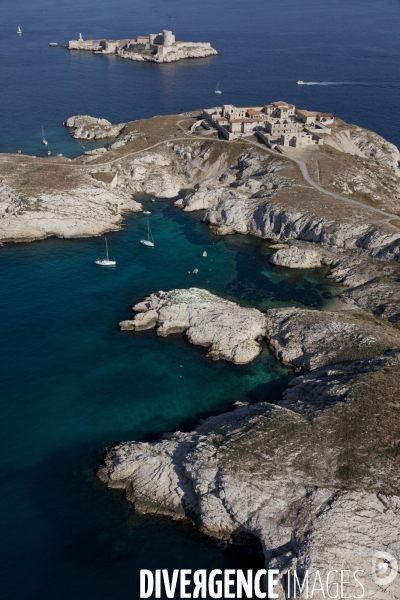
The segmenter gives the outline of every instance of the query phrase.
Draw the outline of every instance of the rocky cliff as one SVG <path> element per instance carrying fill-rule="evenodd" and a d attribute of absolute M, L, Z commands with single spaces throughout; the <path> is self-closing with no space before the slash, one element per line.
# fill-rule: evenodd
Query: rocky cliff
<path fill-rule="evenodd" d="M 42 172 L 41 187 L 50 196 L 62 189 L 70 192 L 78 180 L 88 183 L 90 174 L 105 172 L 104 181 L 96 180 L 106 184 L 110 173 L 119 173 L 114 182 L 113 193 L 122 197 L 140 192 L 160 197 L 175 198 L 182 189 L 194 188 L 194 192 L 176 203 L 186 211 L 205 210 L 204 219 L 219 234 L 246 233 L 277 242 L 296 240 L 311 241 L 328 248 L 362 250 L 370 256 L 386 260 L 398 260 L 400 253 L 400 222 L 369 211 L 367 197 L 364 210 L 325 195 L 305 182 L 297 166 L 286 158 L 273 155 L 262 146 L 250 145 L 244 141 L 228 142 L 183 135 L 198 118 L 197 114 L 154 118 L 113 126 L 106 121 L 84 116 L 73 117 L 66 122 L 73 128 L 75 137 L 91 139 L 119 134 L 107 148 L 101 148 L 73 161 L 37 158 L 33 169 L 32 159 L 3 154 L 0 164 L 0 179 L 14 197 L 31 197 L 30 185 L 33 171 Z M 303 157 L 314 180 L 332 187 L 336 169 L 343 173 L 351 164 L 358 177 L 367 179 L 370 172 L 379 173 L 381 187 L 385 181 L 388 186 L 374 205 L 396 212 L 394 190 L 399 184 L 396 153 L 392 146 L 374 134 L 361 130 L 351 147 L 343 143 L 345 133 L 340 131 L 332 135 L 341 149 L 321 147 L 305 153 Z M 6 239 L 33 239 L 33 234 L 28 232 L 29 221 L 37 218 L 28 201 L 25 212 L 15 210 L 11 220 L 7 203 L 2 213 L 3 231 L 9 228 L 12 234 Z M 43 203 L 41 213 L 43 230 L 53 231 L 52 218 L 47 203 Z M 346 152 L 360 147 L 374 155 L 368 158 Z M 86 227 L 88 236 L 99 229 L 95 221 L 92 227 Z M 56 218 L 63 220 L 63 213 L 57 210 Z M 20 220 L 17 228 L 13 222 Z"/>
<path fill-rule="evenodd" d="M 180 44 L 162 48 L 164 52 L 138 51 L 132 51 L 129 49 L 122 49 L 117 53 L 120 57 L 125 59 L 142 62 L 167 63 L 178 61 L 184 59 L 201 58 L 219 54 L 218 52 L 208 44 L 198 43 L 187 44 Z"/>
<path fill-rule="evenodd" d="M 81 139 L 94 140 L 108 138 L 115 138 L 121 131 L 125 127 L 125 123 L 113 125 L 106 119 L 96 118 L 85 115 L 81 115 L 68 118 L 64 125 L 72 130 L 71 135 L 76 139 Z"/>
<path fill-rule="evenodd" d="M 281 599 L 285 598 L 284 587 L 286 570 L 307 569 L 312 573 L 318 569 L 324 578 L 330 569 L 362 569 L 366 597 L 400 598 L 400 583 L 397 579 L 391 586 L 382 589 L 372 577 L 373 554 L 382 548 L 396 556 L 400 550 L 398 445 L 400 441 L 398 429 L 388 430 L 386 418 L 396 419 L 400 409 L 398 398 L 398 353 L 387 349 L 399 344 L 399 333 L 382 326 L 360 311 L 355 320 L 346 314 L 288 309 L 274 309 L 267 312 L 260 324 L 274 353 L 287 363 L 310 372 L 295 379 L 278 405 L 261 403 L 205 420 L 193 432 L 164 435 L 160 441 L 149 443 L 126 442 L 109 449 L 98 476 L 111 487 L 124 489 L 128 500 L 139 510 L 193 521 L 204 533 L 220 539 L 235 541 L 251 534 L 260 539 L 267 564 L 280 570 L 282 578 Z M 216 315 L 211 322 L 217 338 L 220 324 L 231 317 L 234 323 L 236 309 L 227 304 L 225 314 Z M 135 308 L 151 313 L 164 296 L 154 295 Z M 209 330 L 205 323 L 195 319 L 192 325 L 196 332 Z M 194 307 L 204 292 L 198 289 L 192 299 Z M 185 295 L 184 318 L 193 291 Z M 313 597 L 323 598 L 318 591 Z"/>
<path fill-rule="evenodd" d="M 98 235 L 105 232 L 120 229 L 123 213 L 127 211 L 137 212 L 142 210 L 141 205 L 133 199 L 131 195 L 119 189 L 112 189 L 112 183 L 116 173 L 110 174 L 109 183 L 102 181 L 97 172 L 91 174 L 89 170 L 71 170 L 68 159 L 63 159 L 61 164 L 53 165 L 51 161 L 38 161 L 29 156 L 8 161 L 3 159 L 0 169 L 3 176 L 0 182 L 0 240 L 5 241 L 29 241 L 50 236 L 65 237 L 82 237 Z"/>
<path fill-rule="evenodd" d="M 207 356 L 214 359 L 225 359 L 240 365 L 250 362 L 262 351 L 258 342 L 265 333 L 265 318 L 258 310 L 241 307 L 235 303 L 217 297 L 206 290 L 191 288 L 187 290 L 173 290 L 169 292 L 159 292 L 148 297 L 132 308 L 137 314 L 134 320 L 124 321 L 120 323 L 121 330 L 134 330 L 139 331 L 152 328 L 157 326 L 157 335 L 164 337 L 174 333 L 185 333 L 189 341 L 194 344 L 207 347 L 208 351 Z"/>

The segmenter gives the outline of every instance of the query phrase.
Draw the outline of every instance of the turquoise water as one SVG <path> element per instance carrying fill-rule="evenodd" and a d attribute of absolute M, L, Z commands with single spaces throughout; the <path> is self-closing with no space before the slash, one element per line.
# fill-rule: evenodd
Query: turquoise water
<path fill-rule="evenodd" d="M 215 237 L 196 215 L 185 215 L 168 201 L 147 201 L 156 247 L 149 250 L 138 243 L 146 229 L 146 216 L 130 215 L 123 231 L 108 235 L 110 255 L 118 261 L 116 269 L 101 269 L 92 262 L 104 252 L 104 239 L 70 240 L 51 239 L 31 244 L 8 245 L 0 252 L 2 323 L 2 388 L 0 450 L 2 477 L 0 516 L 2 523 L 2 597 L 35 600 L 109 598 L 121 600 L 137 597 L 139 568 L 204 568 L 255 565 L 260 561 L 242 550 L 222 549 L 190 527 L 133 513 L 119 492 L 109 491 L 96 480 L 95 471 L 104 447 L 123 440 L 153 438 L 162 432 L 190 428 L 202 416 L 228 409 L 235 400 L 276 400 L 292 376 L 277 364 L 266 350 L 250 365 L 240 367 L 204 359 L 204 349 L 189 345 L 180 334 L 160 340 L 154 332 L 119 332 L 118 321 L 131 317 L 131 306 L 144 295 L 157 290 L 196 285 L 246 304 L 265 308 L 272 305 L 293 303 L 320 308 L 333 293 L 321 270 L 295 275 L 267 264 L 269 251 L 265 242 L 246 236 Z M 198 276 L 187 273 L 199 267 Z"/>

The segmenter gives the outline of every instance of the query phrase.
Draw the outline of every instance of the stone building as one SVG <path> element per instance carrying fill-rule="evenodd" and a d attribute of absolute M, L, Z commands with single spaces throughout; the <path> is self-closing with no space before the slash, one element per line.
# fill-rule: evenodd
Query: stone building
<path fill-rule="evenodd" d="M 332 113 L 321 113 L 313 112 L 303 109 L 297 109 L 295 105 L 282 101 L 278 101 L 261 107 L 237 107 L 230 104 L 203 110 L 203 118 L 207 120 L 223 134 L 229 140 L 245 136 L 256 134 L 271 147 L 293 147 L 298 148 L 323 144 L 322 134 L 328 134 L 332 131 L 325 125 L 332 123 L 334 119 Z"/>
<path fill-rule="evenodd" d="M 315 126 L 316 118 L 316 113 L 313 113 L 307 110 L 302 110 L 296 109 L 296 115 L 299 120 L 305 124 L 309 126 Z"/>

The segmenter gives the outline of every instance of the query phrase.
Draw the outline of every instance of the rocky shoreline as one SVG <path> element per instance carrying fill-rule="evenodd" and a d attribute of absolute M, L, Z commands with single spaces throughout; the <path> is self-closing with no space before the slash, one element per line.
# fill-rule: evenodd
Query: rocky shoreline
<path fill-rule="evenodd" d="M 77 139 L 114 138 L 110 144 L 72 161 L 5 155 L 0 159 L 0 241 L 27 241 L 53 235 L 68 237 L 95 235 L 122 227 L 123 212 L 143 210 L 134 195 L 143 193 L 157 197 L 176 199 L 183 189 L 195 190 L 174 202 L 182 211 L 203 211 L 198 215 L 218 234 L 252 234 L 274 244 L 276 252 L 269 258 L 275 269 L 329 267 L 329 276 L 344 287 L 339 297 L 352 311 L 314 311 L 291 307 L 261 311 L 245 308 L 201 289 L 158 291 L 134 306 L 135 318 L 120 323 L 121 330 L 134 332 L 155 328 L 159 336 L 182 332 L 191 343 L 205 347 L 208 357 L 244 364 L 256 359 L 263 340 L 278 360 L 297 374 L 279 402 L 250 405 L 204 421 L 192 432 L 167 434 L 153 443 L 126 442 L 109 449 L 98 475 L 110 487 L 121 488 L 137 509 L 192 521 L 206 534 L 232 542 L 239 535 L 253 534 L 261 541 L 267 565 L 278 567 L 282 574 L 297 566 L 326 573 L 330 566 L 363 569 L 367 597 L 400 599 L 400 580 L 382 591 L 370 575 L 373 553 L 383 548 L 395 555 L 400 552 L 400 490 L 399 467 L 400 430 L 394 425 L 399 419 L 400 228 L 398 219 L 400 192 L 399 150 L 375 134 L 340 121 L 333 129 L 330 148 L 306 150 L 302 158 L 312 176 L 324 187 L 364 201 L 365 211 L 324 194 L 305 182 L 296 163 L 241 140 L 233 143 L 186 135 L 200 115 L 193 113 L 115 125 L 95 118 L 78 116 L 67 121 Z M 367 210 L 370 205 L 388 212 L 387 216 Z"/>
<path fill-rule="evenodd" d="M 400 481 L 395 446 L 397 438 L 383 439 L 381 428 L 387 425 L 380 420 L 388 411 L 388 399 L 392 416 L 400 412 L 397 377 L 400 357 L 400 332 L 361 310 L 347 312 L 328 312 L 289 308 L 267 310 L 265 314 L 253 309 L 244 309 L 202 290 L 192 289 L 152 294 L 133 308 L 138 313 L 134 320 L 120 323 L 123 330 L 141 330 L 157 326 L 159 335 L 185 331 L 190 343 L 207 346 L 209 358 L 249 363 L 258 353 L 253 341 L 264 337 L 276 358 L 299 373 L 277 404 L 261 403 L 244 407 L 203 421 L 190 433 L 165 434 L 158 442 L 126 442 L 109 449 L 97 476 L 110 487 L 123 489 L 136 510 L 191 521 L 208 535 L 231 542 L 249 533 L 261 540 L 267 566 L 280 569 L 282 582 L 279 598 L 285 598 L 284 586 L 286 570 L 306 568 L 326 576 L 332 565 L 364 570 L 362 581 L 368 597 L 399 598 L 400 587 L 397 583 L 382 591 L 371 576 L 371 565 L 375 549 L 383 547 L 395 555 L 400 549 Z M 236 348 L 250 343 L 252 349 L 240 354 L 240 360 L 234 360 Z M 378 381 L 386 381 L 385 399 L 383 403 Z M 350 427 L 352 438 L 343 438 L 345 428 Z"/>

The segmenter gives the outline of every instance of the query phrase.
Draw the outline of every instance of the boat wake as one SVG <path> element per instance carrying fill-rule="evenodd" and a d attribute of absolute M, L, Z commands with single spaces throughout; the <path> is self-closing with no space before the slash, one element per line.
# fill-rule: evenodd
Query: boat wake
<path fill-rule="evenodd" d="M 358 81 L 321 81 L 319 82 L 315 81 L 303 82 L 297 82 L 301 85 L 312 86 L 352 86 L 373 87 L 389 88 L 398 87 L 400 85 L 394 82 Z"/>
<path fill-rule="evenodd" d="M 321 82 L 304 82 L 303 86 L 304 85 L 318 85 L 322 86 L 339 85 L 368 85 L 368 82 L 360 82 L 342 81 L 334 82 L 325 81 Z"/>

